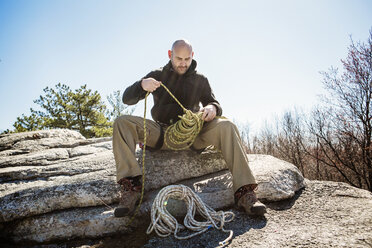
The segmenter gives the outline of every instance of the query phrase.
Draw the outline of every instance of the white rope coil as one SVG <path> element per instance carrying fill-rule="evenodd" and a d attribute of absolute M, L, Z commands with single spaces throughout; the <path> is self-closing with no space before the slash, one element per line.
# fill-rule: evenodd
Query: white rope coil
<path fill-rule="evenodd" d="M 224 230 L 224 224 L 233 220 L 235 216 L 233 212 L 229 211 L 225 212 L 221 211 L 216 212 L 216 211 L 204 203 L 199 196 L 188 187 L 183 185 L 171 185 L 163 188 L 157 195 L 153 203 L 151 211 L 151 222 L 147 230 L 147 234 L 149 234 L 154 230 L 160 237 L 166 237 L 173 233 L 175 238 L 180 239 L 187 239 L 202 233 L 206 232 L 209 228 L 213 227 L 227 233 L 230 233 L 229 237 L 218 244 L 224 245 L 233 237 L 233 230 Z M 184 219 L 184 225 L 178 223 L 175 217 L 172 216 L 167 209 L 167 203 L 169 198 L 183 200 L 187 206 L 187 213 Z M 195 233 L 185 236 L 179 236 L 178 232 L 186 228 L 197 233 Z M 197 212 L 207 220 L 203 222 L 196 221 L 194 217 Z"/>

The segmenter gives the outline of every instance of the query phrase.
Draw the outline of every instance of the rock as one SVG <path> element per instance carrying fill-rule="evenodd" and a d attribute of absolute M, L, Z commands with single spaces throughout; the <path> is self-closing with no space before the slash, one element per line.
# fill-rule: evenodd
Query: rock
<path fill-rule="evenodd" d="M 2 231 L 15 241 L 24 241 L 47 242 L 57 239 L 66 239 L 88 237 L 96 237 L 104 235 L 131 231 L 124 227 L 128 222 L 127 218 L 119 219 L 113 218 L 112 209 L 118 201 L 118 188 L 115 175 L 115 166 L 112 150 L 111 138 L 86 139 L 76 132 L 68 130 L 49 130 L 28 133 L 4 135 L 0 137 L 0 183 L 0 222 L 12 227 Z M 190 186 L 207 204 L 216 209 L 226 208 L 233 205 L 232 179 L 220 152 L 208 150 L 200 155 L 190 151 L 167 151 L 147 152 L 145 161 L 146 175 L 145 189 L 147 198 L 143 203 L 139 217 L 149 215 L 152 201 L 162 186 L 179 183 Z M 304 186 L 304 180 L 298 169 L 293 165 L 267 155 L 249 155 L 250 166 L 259 184 L 257 192 L 259 198 L 268 201 L 275 201 L 289 198 Z M 176 215 L 182 215 L 185 210 L 182 203 L 175 201 L 169 206 Z M 138 149 L 136 155 L 141 163 L 142 151 Z M 133 222 L 134 227 L 141 222 Z M 109 205 L 110 210 L 104 205 Z"/>
<path fill-rule="evenodd" d="M 117 205 L 82 208 L 68 209 L 64 211 L 49 213 L 38 216 L 30 217 L 13 223 L 11 236 L 15 242 L 30 241 L 43 242 L 65 238 L 92 238 L 104 236 L 110 234 L 130 232 L 132 228 L 128 228 L 129 222 L 131 227 L 135 227 L 140 224 L 144 224 L 143 217 L 148 216 L 151 210 L 152 203 L 157 194 L 159 189 L 147 192 L 145 201 L 141 204 L 141 209 L 137 216 L 131 224 L 130 221 L 131 217 L 117 218 L 113 217 L 113 209 Z M 226 207 L 226 201 L 232 203 L 233 199 L 230 190 L 221 189 L 221 191 L 205 193 L 199 192 L 199 195 L 206 203 L 212 199 L 211 204 L 214 208 Z M 185 209 L 181 208 L 179 202 L 174 205 L 170 204 L 172 212 L 177 216 L 181 216 L 185 213 Z M 193 186 L 196 179 L 179 182 L 196 190 Z M 201 177 L 205 180 L 214 180 L 212 175 Z M 224 171 L 217 174 L 223 176 L 228 172 Z M 219 197 L 221 197 L 219 201 L 215 201 Z"/>
<path fill-rule="evenodd" d="M 268 207 L 268 212 L 264 218 L 252 218 L 234 209 L 227 209 L 235 213 L 235 219 L 226 226 L 226 230 L 232 230 L 234 234 L 231 242 L 227 247 L 310 247 L 314 248 L 321 247 L 370 247 L 372 240 L 371 236 L 372 230 L 372 193 L 365 190 L 358 189 L 344 183 L 321 181 L 306 181 L 306 188 L 296 192 L 295 196 L 286 200 L 266 203 Z M 29 227 L 36 227 L 40 224 L 49 222 L 50 229 L 49 233 L 66 241 L 56 244 L 48 244 L 52 247 L 120 247 L 124 244 L 128 247 L 144 247 L 148 248 L 163 247 L 217 247 L 219 242 L 225 239 L 229 235 L 219 230 L 211 229 L 205 233 L 186 240 L 177 240 L 172 236 L 161 238 L 154 234 L 150 235 L 144 234 L 149 223 L 149 218 L 136 218 L 132 226 L 142 225 L 143 227 L 129 230 L 125 228 L 125 223 L 129 218 L 112 218 L 112 211 L 105 207 L 84 208 L 43 215 L 37 218 L 40 222 L 32 223 L 26 219 L 19 223 L 15 231 L 17 240 L 33 240 L 44 241 L 48 233 L 41 229 Z M 91 237 L 95 239 L 68 241 L 64 236 L 63 229 L 68 229 L 69 237 Z M 119 235 L 98 239 L 96 233 L 103 234 L 121 233 Z M 220 175 L 225 173 L 220 171 Z M 62 219 L 61 215 L 65 215 Z"/>
<path fill-rule="evenodd" d="M 5 156 L 14 154 L 25 153 L 47 149 L 51 148 L 69 146 L 76 146 L 80 144 L 83 144 L 86 139 L 78 132 L 66 129 L 56 129 L 52 130 L 44 130 L 28 132 L 17 133 L 0 135 L 0 151 L 9 150 L 0 154 Z"/>
<path fill-rule="evenodd" d="M 32 153 L 21 155 L 9 157 L 4 157 L 0 162 L 0 168 L 12 167 L 19 166 L 39 166 L 48 165 L 53 163 L 53 161 L 65 159 L 69 159 L 69 154 L 67 150 L 68 149 L 60 148 L 51 148 L 53 149 L 44 150 L 37 153 Z"/>
<path fill-rule="evenodd" d="M 0 217 L 0 222 L 9 221 L 19 218 L 36 215 L 62 209 L 102 205 L 102 201 L 110 204 L 118 201 L 118 186 L 116 182 L 114 159 L 110 146 L 109 149 L 102 152 L 63 161 L 46 166 L 37 166 L 33 167 L 25 166 L 20 168 L 14 167 L 0 169 L 0 177 L 2 181 L 7 181 L 0 186 L 0 206 L 2 210 Z M 208 152 L 196 157 L 194 152 L 190 151 L 179 152 L 161 151 L 156 153 L 147 152 L 146 163 L 146 184 L 145 188 L 147 191 L 167 185 L 187 178 L 191 178 L 215 172 L 224 169 L 226 166 L 220 155 L 215 152 Z M 177 160 L 178 166 L 168 166 L 173 162 Z M 168 156 L 171 161 L 164 162 Z M 26 156 L 24 155 L 17 155 L 12 157 Z M 138 158 L 142 153 L 138 151 Z"/>
<path fill-rule="evenodd" d="M 292 164 L 269 155 L 259 155 L 251 154 L 253 155 L 248 155 L 250 166 L 255 176 L 258 183 L 257 192 L 258 197 L 262 200 L 271 201 L 277 201 L 290 198 L 294 196 L 295 192 L 304 187 L 305 187 L 304 179 L 299 169 Z"/>
<path fill-rule="evenodd" d="M 233 239 L 226 247 L 242 248 L 249 247 L 255 248 L 262 247 L 308 247 L 312 248 L 325 247 L 371 247 L 372 241 L 372 193 L 364 190 L 353 187 L 345 183 L 322 181 L 313 181 L 307 180 L 307 187 L 295 193 L 294 197 L 281 201 L 267 203 L 268 211 L 264 218 L 251 218 L 242 213 L 232 209 L 236 216 L 225 228 L 233 231 Z M 227 238 L 228 234 L 212 228 L 203 234 L 187 240 L 178 240 L 171 236 L 164 238 L 155 235 L 147 236 L 143 234 L 147 239 L 143 239 L 141 245 L 133 246 L 128 242 L 128 247 L 143 247 L 147 248 L 164 247 L 181 247 L 186 248 L 203 247 L 210 248 L 219 246 L 219 242 Z M 101 248 L 120 243 L 124 240 L 130 240 L 134 234 L 110 239 L 106 238 L 95 241 L 91 245 L 100 244 L 94 247 Z"/>
<path fill-rule="evenodd" d="M 126 225 L 131 217 L 119 218 L 114 218 L 112 209 L 108 211 L 106 207 L 99 206 L 101 207 L 89 208 L 78 208 L 55 213 L 49 213 L 33 218 L 28 218 L 14 225 L 11 235 L 13 240 L 17 242 L 24 241 L 46 242 L 52 240 L 77 238 L 80 237 L 100 237 L 106 235 L 131 230 Z M 139 219 L 137 218 L 132 224 L 137 227 Z"/>

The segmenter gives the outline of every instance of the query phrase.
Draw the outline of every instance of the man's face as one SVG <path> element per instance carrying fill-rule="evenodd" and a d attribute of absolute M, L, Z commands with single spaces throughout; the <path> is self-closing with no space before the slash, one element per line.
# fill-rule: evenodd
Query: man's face
<path fill-rule="evenodd" d="M 173 51 L 168 52 L 173 68 L 177 73 L 181 75 L 185 73 L 188 69 L 190 66 L 192 62 L 193 54 L 192 50 L 188 47 L 186 46 L 181 46 L 179 47 L 175 47 Z"/>

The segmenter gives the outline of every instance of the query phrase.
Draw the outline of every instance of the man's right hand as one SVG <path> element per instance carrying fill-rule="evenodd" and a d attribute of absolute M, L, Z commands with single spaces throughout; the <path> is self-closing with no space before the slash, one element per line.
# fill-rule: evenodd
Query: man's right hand
<path fill-rule="evenodd" d="M 156 90 L 161 85 L 159 81 L 158 81 L 153 78 L 147 78 L 142 80 L 141 85 L 143 89 L 144 90 L 150 92 L 152 92 Z"/>

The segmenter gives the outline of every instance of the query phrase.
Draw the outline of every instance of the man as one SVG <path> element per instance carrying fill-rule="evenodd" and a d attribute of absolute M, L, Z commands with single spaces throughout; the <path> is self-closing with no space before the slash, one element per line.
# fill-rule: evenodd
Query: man
<path fill-rule="evenodd" d="M 168 54 L 170 61 L 162 68 L 151 72 L 143 78 L 127 88 L 123 95 L 123 103 L 132 105 L 143 99 L 147 92 L 151 92 L 154 100 L 154 105 L 151 111 L 152 116 L 155 121 L 147 120 L 147 146 L 157 149 L 166 149 L 163 140 L 165 128 L 179 119 L 179 115 L 183 115 L 183 110 L 160 84 L 161 81 L 174 95 L 184 107 L 195 112 L 201 111 L 204 122 L 203 128 L 192 145 L 193 150 L 202 150 L 211 144 L 221 151 L 233 177 L 234 196 L 238 206 L 244 208 L 249 215 L 263 215 L 266 211 L 266 207 L 258 201 L 254 190 L 257 184 L 248 164 L 248 160 L 243 148 L 237 127 L 230 120 L 214 117 L 222 115 L 222 110 L 212 91 L 207 78 L 195 70 L 197 64 L 193 57 L 194 53 L 191 44 L 185 40 L 176 40 Z M 120 204 L 114 211 L 115 217 L 122 217 L 132 213 L 140 196 L 141 188 L 141 169 L 135 158 L 135 148 L 137 143 L 144 140 L 143 118 L 134 116 L 123 116 L 115 119 L 113 135 L 113 148 L 117 169 L 117 181 L 122 187 Z M 200 110 L 200 102 L 203 106 Z"/>

